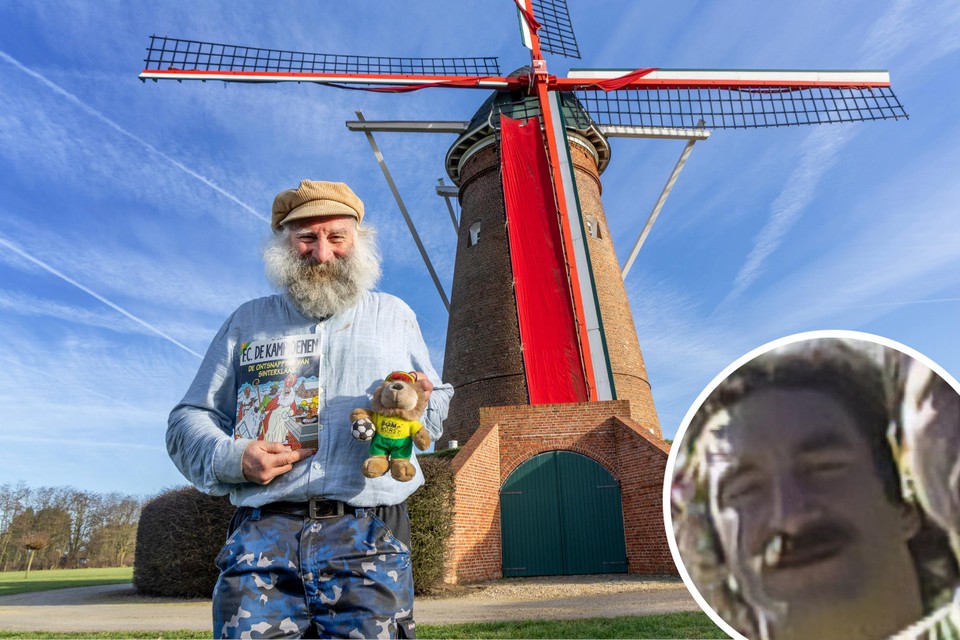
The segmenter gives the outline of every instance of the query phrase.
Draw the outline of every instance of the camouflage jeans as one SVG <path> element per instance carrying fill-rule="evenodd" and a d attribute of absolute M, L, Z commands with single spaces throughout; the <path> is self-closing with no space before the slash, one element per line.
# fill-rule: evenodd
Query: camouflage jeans
<path fill-rule="evenodd" d="M 345 516 L 317 519 L 247 508 L 238 510 L 231 527 L 232 531 L 217 558 L 217 565 L 221 571 L 213 596 L 214 637 L 226 638 L 318 637 L 323 638 L 381 638 L 412 637 L 413 585 L 409 551 L 372 509 L 349 510 Z"/>

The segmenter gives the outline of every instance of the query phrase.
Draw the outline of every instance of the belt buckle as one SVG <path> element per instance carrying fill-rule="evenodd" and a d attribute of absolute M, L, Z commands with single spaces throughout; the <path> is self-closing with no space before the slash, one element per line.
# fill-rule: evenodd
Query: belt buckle
<path fill-rule="evenodd" d="M 313 519 L 319 519 L 340 517 L 344 515 L 344 503 L 340 501 L 314 498 L 310 498 L 309 503 L 309 517 Z M 331 513 L 330 506 L 337 505 Z"/>

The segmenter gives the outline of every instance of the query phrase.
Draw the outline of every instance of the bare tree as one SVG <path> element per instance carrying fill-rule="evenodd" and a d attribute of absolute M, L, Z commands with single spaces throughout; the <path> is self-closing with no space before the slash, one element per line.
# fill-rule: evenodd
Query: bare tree
<path fill-rule="evenodd" d="M 107 566 L 123 566 L 129 563 L 136 541 L 136 532 L 142 505 L 140 500 L 126 495 L 111 493 L 102 496 L 92 517 L 92 532 L 90 536 L 89 553 L 92 561 L 98 565 Z"/>
<path fill-rule="evenodd" d="M 33 529 L 48 534 L 50 545 L 39 554 L 37 559 L 41 562 L 40 566 L 53 569 L 58 563 L 69 537 L 71 522 L 69 513 L 59 506 L 48 506 L 37 511 L 34 518 Z"/>
<path fill-rule="evenodd" d="M 68 494 L 68 501 L 67 510 L 71 517 L 71 526 L 66 548 L 66 553 L 69 563 L 74 566 L 79 565 L 79 558 L 84 555 L 84 546 L 88 542 L 92 527 L 92 519 L 100 498 L 97 494 L 78 490 L 70 490 Z"/>
<path fill-rule="evenodd" d="M 142 502 L 141 498 L 118 493 L 101 494 L 68 487 L 43 487 L 32 489 L 21 483 L 15 486 L 8 484 L 0 485 L 0 564 L 3 570 L 22 568 L 27 564 L 41 568 L 52 568 L 58 566 L 78 566 L 82 557 L 87 557 L 93 566 L 121 566 L 131 563 Z M 22 541 L 24 536 L 35 532 L 44 532 L 48 537 L 48 544 L 27 553 Z"/>
<path fill-rule="evenodd" d="M 2 562 L 2 570 L 6 571 L 11 559 L 11 555 L 19 555 L 19 547 L 15 544 L 11 547 L 10 542 L 15 539 L 11 526 L 16 517 L 20 515 L 26 507 L 30 497 L 30 490 L 25 483 L 21 482 L 16 485 L 8 484 L 0 485 L 0 562 Z"/>

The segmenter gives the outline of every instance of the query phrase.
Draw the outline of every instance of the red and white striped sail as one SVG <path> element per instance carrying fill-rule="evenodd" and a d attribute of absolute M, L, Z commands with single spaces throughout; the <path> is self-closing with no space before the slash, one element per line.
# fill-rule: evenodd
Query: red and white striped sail
<path fill-rule="evenodd" d="M 839 88 L 890 87 L 890 79 L 888 71 L 808 70 L 763 70 L 663 69 L 655 68 L 632 80 L 620 89 L 641 88 L 673 88 L 684 87 L 747 88 L 792 89 L 811 86 Z M 558 79 L 558 88 L 562 90 L 576 90 L 596 88 L 597 82 L 609 80 L 629 78 L 637 69 L 570 69 L 566 79 Z"/>

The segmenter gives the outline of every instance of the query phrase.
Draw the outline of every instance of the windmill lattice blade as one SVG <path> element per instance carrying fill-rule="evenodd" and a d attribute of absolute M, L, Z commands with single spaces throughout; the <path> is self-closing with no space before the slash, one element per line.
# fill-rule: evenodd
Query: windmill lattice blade
<path fill-rule="evenodd" d="M 145 61 L 147 70 L 182 70 L 295 73 L 408 75 L 451 76 L 500 76 L 498 60 L 494 57 L 445 58 L 407 58 L 311 53 L 230 45 L 156 36 L 152 36 Z"/>
<path fill-rule="evenodd" d="M 579 59 L 581 57 L 567 6 L 566 0 L 532 0 L 532 5 L 535 16 L 541 24 L 541 28 L 538 33 L 542 50 L 567 57 Z"/>
<path fill-rule="evenodd" d="M 907 114 L 890 87 L 839 88 L 817 87 L 798 88 L 705 88 L 627 89 L 607 92 L 590 90 L 575 92 L 583 106 L 597 124 L 648 127 L 694 128 L 702 118 L 706 129 L 751 128 L 908 118 Z"/>

